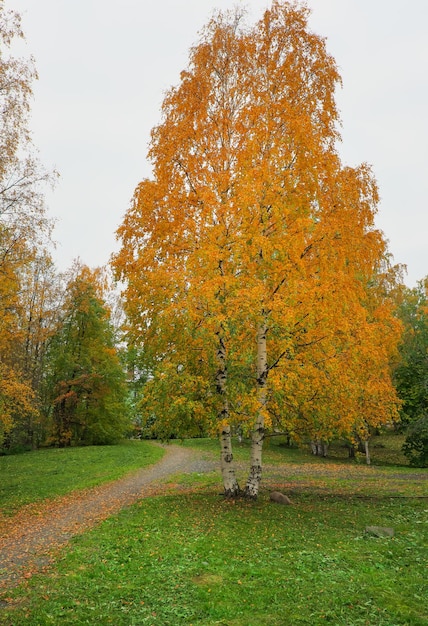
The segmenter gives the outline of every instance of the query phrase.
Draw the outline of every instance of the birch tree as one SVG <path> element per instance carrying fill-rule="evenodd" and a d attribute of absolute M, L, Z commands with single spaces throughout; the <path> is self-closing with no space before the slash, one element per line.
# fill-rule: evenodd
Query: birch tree
<path fill-rule="evenodd" d="M 400 335 L 387 297 L 378 286 L 389 266 L 385 240 L 373 224 L 379 195 L 369 166 L 343 167 L 336 149 L 339 119 L 333 95 L 340 79 L 335 62 L 327 52 L 324 40 L 308 30 L 308 9 L 297 4 L 276 0 L 255 26 L 246 26 L 242 12 L 217 13 L 204 29 L 178 85 L 166 94 L 161 124 L 153 130 L 149 155 L 153 164 L 153 179 L 141 182 L 118 233 L 122 248 L 112 261 L 118 277 L 125 281 L 124 293 L 130 340 L 146 353 L 152 375 L 146 391 L 159 421 L 166 418 L 158 399 L 167 393 L 169 379 L 173 381 L 168 419 L 177 417 L 176 428 L 200 419 L 220 437 L 224 493 L 232 496 L 240 492 L 233 466 L 231 432 L 237 424 L 252 440 L 249 474 L 243 492 L 250 498 L 257 497 L 262 474 L 262 446 L 267 430 L 280 427 L 302 438 L 311 432 L 325 438 L 354 429 L 368 379 L 376 390 L 376 408 L 385 403 L 382 419 L 393 419 L 397 403 L 388 372 L 388 360 Z M 352 384 L 352 376 L 364 362 L 368 378 Z M 175 405 L 186 406 L 184 413 L 175 410 Z M 375 419 L 374 407 L 365 418 Z M 379 345 L 383 341 L 380 357 L 374 351 Z"/>

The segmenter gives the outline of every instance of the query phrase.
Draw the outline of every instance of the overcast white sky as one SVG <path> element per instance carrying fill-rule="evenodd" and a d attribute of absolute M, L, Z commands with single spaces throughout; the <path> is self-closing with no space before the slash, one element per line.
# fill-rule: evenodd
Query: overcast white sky
<path fill-rule="evenodd" d="M 121 222 L 137 183 L 151 172 L 146 157 L 150 131 L 160 120 L 160 107 L 165 91 L 179 80 L 179 73 L 187 65 L 189 47 L 196 42 L 198 32 L 216 8 L 225 9 L 239 4 L 247 7 L 254 20 L 271 4 L 268 0 L 120 0 L 5 0 L 5 6 L 21 12 L 27 41 L 25 50 L 35 57 L 40 79 L 36 85 L 31 126 L 35 143 L 45 167 L 58 169 L 61 177 L 55 191 L 47 195 L 50 212 L 58 221 L 54 236 L 58 243 L 55 259 L 60 270 L 66 269 L 77 256 L 90 267 L 105 264 L 117 246 L 114 233 Z M 428 249 L 426 238 L 428 227 L 428 35 L 428 0 L 307 0 L 312 12 L 310 23 L 313 30 L 326 38 L 329 52 L 335 57 L 343 78 L 343 89 L 336 95 L 343 121 L 341 153 L 345 164 L 354 165 L 366 161 L 372 165 L 379 184 L 382 199 L 376 225 L 384 231 L 395 261 L 408 266 L 407 284 L 411 286 L 428 274 Z"/>

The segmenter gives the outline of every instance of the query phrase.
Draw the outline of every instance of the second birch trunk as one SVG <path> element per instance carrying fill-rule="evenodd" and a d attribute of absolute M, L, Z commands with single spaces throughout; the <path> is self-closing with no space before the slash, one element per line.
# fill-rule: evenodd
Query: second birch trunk
<path fill-rule="evenodd" d="M 265 413 L 267 401 L 267 392 L 266 387 L 268 370 L 267 363 L 267 343 L 266 341 L 267 329 L 265 322 L 259 327 L 257 337 L 257 385 L 258 407 L 256 420 L 252 434 L 251 445 L 250 470 L 245 489 L 245 496 L 252 499 L 256 499 L 258 495 L 262 474 L 262 452 L 265 429 Z"/>
<path fill-rule="evenodd" d="M 218 342 L 217 356 L 218 368 L 216 376 L 216 391 L 219 397 L 221 404 L 218 415 L 220 427 L 221 463 L 221 470 L 223 482 L 224 494 L 227 497 L 234 497 L 240 494 L 240 489 L 237 481 L 233 459 L 231 431 L 229 420 L 229 408 L 227 396 L 227 377 L 226 354 L 226 348 L 223 334 L 220 330 L 218 334 Z"/>

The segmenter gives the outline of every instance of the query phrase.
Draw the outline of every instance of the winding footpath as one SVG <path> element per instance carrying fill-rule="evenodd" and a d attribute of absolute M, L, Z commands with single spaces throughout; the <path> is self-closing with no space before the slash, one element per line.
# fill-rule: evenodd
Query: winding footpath
<path fill-rule="evenodd" d="M 142 498 L 161 493 L 166 489 L 161 481 L 175 474 L 210 471 L 217 467 L 216 463 L 203 460 L 196 451 L 173 445 L 165 446 L 165 454 L 160 461 L 111 483 L 44 502 L 30 514 L 26 508 L 13 517 L 2 521 L 0 529 L 0 589 L 8 588 L 19 584 L 23 578 L 30 578 L 33 571 L 38 571 L 52 562 L 55 552 L 73 537 L 91 528 L 103 520 Z"/>

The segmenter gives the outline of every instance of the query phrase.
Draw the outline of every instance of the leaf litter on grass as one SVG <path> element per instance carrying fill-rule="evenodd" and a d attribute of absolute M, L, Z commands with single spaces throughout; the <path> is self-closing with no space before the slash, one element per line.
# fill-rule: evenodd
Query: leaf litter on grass
<path fill-rule="evenodd" d="M 36 571 L 39 566 L 50 562 L 52 554 L 72 537 L 81 533 L 139 499 L 162 492 L 164 488 L 159 481 L 173 472 L 190 465 L 195 456 L 194 451 L 176 446 L 167 448 L 166 453 L 162 460 L 155 465 L 130 474 L 119 480 L 94 488 L 72 493 L 66 496 L 23 507 L 16 516 L 1 519 L 0 536 L 0 587 L 17 583 L 25 572 Z"/>
<path fill-rule="evenodd" d="M 324 462 L 267 467 L 264 476 L 264 488 L 258 503 L 221 500 L 210 475 L 205 489 L 201 472 L 195 488 L 182 471 L 174 473 L 174 485 L 168 484 L 170 476 L 164 476 L 165 483 L 149 493 L 152 497 L 109 519 L 95 531 L 79 538 L 46 578 L 29 575 L 22 593 L 29 596 L 27 625 L 54 624 L 46 617 L 48 612 L 65 624 L 83 623 L 96 613 L 98 622 L 127 626 L 131 623 L 210 625 L 216 623 L 250 624 L 249 615 L 257 616 L 255 624 L 283 624 L 282 618 L 297 623 L 314 625 L 329 621 L 338 625 L 365 624 L 380 626 L 419 625 L 424 600 L 412 601 L 413 596 L 420 595 L 421 535 L 418 530 L 424 528 L 423 498 L 411 499 L 411 494 L 424 494 L 420 474 L 407 470 L 399 471 L 382 468 L 331 464 Z M 393 524 L 400 532 L 389 542 L 364 538 L 364 526 L 381 522 Z M 273 484 L 294 490 L 295 508 L 268 504 L 266 493 Z M 17 604 L 15 614 L 17 626 L 24 611 L 23 605 Z M 252 601 L 260 610 L 249 612 L 251 601 L 243 603 L 242 598 Z M 71 593 L 75 599 L 72 606 L 66 599 Z M 305 612 L 308 602 L 312 603 L 312 613 Z M 279 614 L 280 608 L 287 605 L 287 613 Z M 178 485 L 182 495 L 172 494 Z M 407 598 L 401 596 L 405 586 Z M 299 610 L 305 616 L 299 621 Z M 331 599 L 335 608 L 327 606 Z"/>

